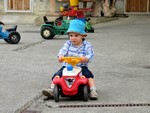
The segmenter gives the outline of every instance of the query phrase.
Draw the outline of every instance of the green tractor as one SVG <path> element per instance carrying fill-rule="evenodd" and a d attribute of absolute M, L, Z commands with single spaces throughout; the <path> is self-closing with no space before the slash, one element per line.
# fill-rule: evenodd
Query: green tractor
<path fill-rule="evenodd" d="M 40 32 L 41 30 L 41 36 L 45 39 L 53 39 L 55 35 L 66 35 L 67 30 L 69 27 L 70 20 L 63 20 L 61 21 L 61 25 L 57 25 L 53 22 L 55 21 L 49 21 L 46 16 L 43 17 L 45 24 L 42 24 L 41 28 Z"/>
<path fill-rule="evenodd" d="M 66 35 L 66 33 L 69 27 L 70 20 L 66 19 L 64 19 L 61 17 L 57 18 L 54 23 L 54 21 L 49 21 L 45 15 L 43 18 L 43 19 L 45 23 L 46 24 L 42 24 L 41 27 L 40 31 L 41 35 L 44 39 L 53 39 L 55 35 Z M 90 20 L 88 19 L 87 18 L 85 22 L 86 28 L 85 26 L 85 31 L 88 32 L 94 33 L 94 29 L 88 21 Z"/>
<path fill-rule="evenodd" d="M 89 18 L 87 19 L 85 19 L 85 32 L 94 33 L 94 29 L 89 21 L 91 19 Z"/>

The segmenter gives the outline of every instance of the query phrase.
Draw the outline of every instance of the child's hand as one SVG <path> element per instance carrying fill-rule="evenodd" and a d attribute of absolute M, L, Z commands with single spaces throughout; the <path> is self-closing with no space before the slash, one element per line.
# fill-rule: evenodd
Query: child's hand
<path fill-rule="evenodd" d="M 58 60 L 61 64 L 63 62 L 63 58 L 62 60 L 63 56 L 61 54 L 58 58 Z"/>
<path fill-rule="evenodd" d="M 81 63 L 85 63 L 89 61 L 87 57 L 80 57 L 82 58 Z"/>

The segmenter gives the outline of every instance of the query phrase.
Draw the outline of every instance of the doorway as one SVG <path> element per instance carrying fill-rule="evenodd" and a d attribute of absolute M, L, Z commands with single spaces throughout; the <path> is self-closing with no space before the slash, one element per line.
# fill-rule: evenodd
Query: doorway
<path fill-rule="evenodd" d="M 31 0 L 4 0 L 5 7 L 5 9 L 6 7 L 5 12 L 31 12 Z"/>
<path fill-rule="evenodd" d="M 141 14 L 143 14 L 150 13 L 150 0 L 125 0 L 125 13 Z"/>

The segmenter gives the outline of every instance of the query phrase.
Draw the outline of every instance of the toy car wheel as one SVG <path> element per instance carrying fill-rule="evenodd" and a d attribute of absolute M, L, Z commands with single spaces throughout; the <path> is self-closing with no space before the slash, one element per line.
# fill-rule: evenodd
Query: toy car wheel
<path fill-rule="evenodd" d="M 7 39 L 8 43 L 15 44 L 16 44 L 20 41 L 21 37 L 19 33 L 15 31 L 14 31 L 10 32 L 10 33 L 8 37 L 8 41 Z M 6 40 L 5 39 L 5 41 L 6 41 Z"/>
<path fill-rule="evenodd" d="M 58 85 L 55 85 L 54 90 L 54 98 L 55 102 L 58 102 L 59 100 L 59 90 Z"/>
<path fill-rule="evenodd" d="M 83 99 L 84 101 L 88 101 L 88 87 L 89 86 L 85 85 L 83 87 Z"/>
<path fill-rule="evenodd" d="M 51 39 L 55 36 L 51 28 L 49 27 L 44 27 L 41 31 L 41 36 L 45 39 Z"/>

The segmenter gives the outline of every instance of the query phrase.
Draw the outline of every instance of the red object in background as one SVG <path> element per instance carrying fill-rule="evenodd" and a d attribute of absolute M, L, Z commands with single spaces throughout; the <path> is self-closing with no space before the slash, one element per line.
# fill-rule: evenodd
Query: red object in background
<path fill-rule="evenodd" d="M 60 14 L 62 16 L 66 16 L 69 17 L 67 16 L 71 17 L 82 18 L 86 17 L 84 15 L 84 13 L 88 11 L 92 11 L 94 9 L 88 8 L 82 8 L 75 10 L 74 11 L 74 7 L 71 7 L 69 10 L 65 11 L 61 11 Z"/>

